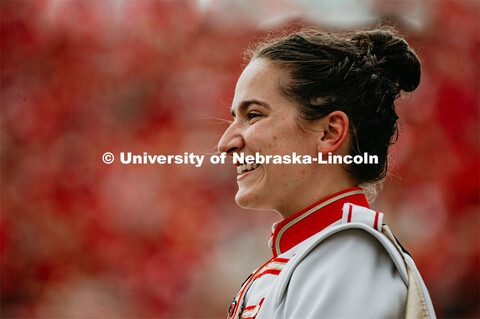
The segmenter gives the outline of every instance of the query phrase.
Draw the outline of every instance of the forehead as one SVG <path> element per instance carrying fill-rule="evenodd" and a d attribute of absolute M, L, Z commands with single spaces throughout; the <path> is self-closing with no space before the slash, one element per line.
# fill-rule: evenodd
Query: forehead
<path fill-rule="evenodd" d="M 281 93 L 280 87 L 287 77 L 287 72 L 264 59 L 254 59 L 246 67 L 239 78 L 236 86 L 234 99 L 232 109 L 235 110 L 242 101 L 255 99 L 263 101 L 271 105 L 286 100 Z"/>

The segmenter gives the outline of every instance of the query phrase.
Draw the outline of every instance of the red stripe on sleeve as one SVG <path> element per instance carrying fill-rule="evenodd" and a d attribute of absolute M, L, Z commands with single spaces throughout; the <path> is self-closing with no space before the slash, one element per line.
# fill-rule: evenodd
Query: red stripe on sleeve
<path fill-rule="evenodd" d="M 378 230 L 378 224 L 379 212 L 376 212 L 374 223 L 374 226 L 373 227 Z"/>
<path fill-rule="evenodd" d="M 274 262 L 281 262 L 286 263 L 290 260 L 289 259 L 283 258 L 275 258 L 271 261 Z"/>
<path fill-rule="evenodd" d="M 249 306 L 243 309 L 243 312 L 253 309 L 257 306 L 255 305 L 251 305 L 253 306 Z"/>
<path fill-rule="evenodd" d="M 265 275 L 270 274 L 275 275 L 279 275 L 281 271 L 282 270 L 274 269 L 270 269 L 266 270 L 256 276 L 255 279 L 256 280 Z"/>

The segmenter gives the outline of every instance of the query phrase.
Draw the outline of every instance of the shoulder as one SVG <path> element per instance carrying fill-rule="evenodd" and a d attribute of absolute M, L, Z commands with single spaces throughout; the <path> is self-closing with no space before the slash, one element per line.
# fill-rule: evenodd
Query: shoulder
<path fill-rule="evenodd" d="M 306 315 L 314 317 L 321 314 L 321 317 L 337 316 L 352 317 L 357 317 L 362 314 L 377 317 L 398 317 L 402 315 L 405 308 L 407 287 L 392 258 L 382 243 L 371 233 L 360 228 L 346 228 L 332 234 L 319 242 L 311 241 L 309 252 L 300 259 L 291 275 L 285 296 L 285 305 L 292 313 L 293 317 Z"/>
<path fill-rule="evenodd" d="M 318 269 L 314 273 L 324 272 L 328 272 L 328 278 L 334 278 L 343 272 L 348 272 L 348 277 L 365 273 L 377 272 L 387 268 L 392 275 L 397 274 L 400 278 L 400 274 L 389 252 L 376 236 L 372 233 L 360 228 L 346 228 L 332 234 L 318 242 L 312 242 L 308 253 L 299 261 L 294 273 L 300 274 L 306 271 L 311 273 L 310 268 Z M 392 252 L 398 254 L 398 251 Z M 356 280 L 363 279 L 361 277 Z"/>
<path fill-rule="evenodd" d="M 309 253 L 305 257 L 301 264 L 305 265 L 306 263 L 313 262 L 317 259 L 322 259 L 322 264 L 326 265 L 333 264 L 338 266 L 343 265 L 347 267 L 354 262 L 365 267 L 374 267 L 379 266 L 385 263 L 391 266 L 395 266 L 389 253 L 379 239 L 383 235 L 379 232 L 377 236 L 374 235 L 376 231 L 370 232 L 360 228 L 345 228 L 328 236 L 320 242 L 314 243 Z"/>

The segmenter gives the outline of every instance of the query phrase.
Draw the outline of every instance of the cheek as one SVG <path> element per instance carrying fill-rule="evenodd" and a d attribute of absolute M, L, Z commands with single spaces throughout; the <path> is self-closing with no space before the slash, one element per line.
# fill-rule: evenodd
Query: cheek
<path fill-rule="evenodd" d="M 309 153 L 311 147 L 305 147 L 312 141 L 307 141 L 308 137 L 298 128 L 294 119 L 286 118 L 278 120 L 268 119 L 264 121 L 260 121 L 249 128 L 248 132 L 244 136 L 248 150 L 252 152 L 258 152 L 265 155 L 281 155 L 290 154 L 293 152 L 304 154 Z"/>
<path fill-rule="evenodd" d="M 255 127 L 252 127 L 250 131 L 245 136 L 245 140 L 247 145 L 250 150 L 254 152 L 258 152 L 267 155 L 265 154 L 275 155 L 275 151 L 278 144 L 281 140 L 278 136 L 273 134 L 265 125 L 259 125 Z"/>
<path fill-rule="evenodd" d="M 301 169 L 302 169 L 300 165 L 284 164 L 270 164 L 267 173 L 267 177 L 270 183 L 273 187 L 278 189 L 285 188 L 298 184 L 299 177 L 302 178 L 302 174 L 300 173 Z"/>

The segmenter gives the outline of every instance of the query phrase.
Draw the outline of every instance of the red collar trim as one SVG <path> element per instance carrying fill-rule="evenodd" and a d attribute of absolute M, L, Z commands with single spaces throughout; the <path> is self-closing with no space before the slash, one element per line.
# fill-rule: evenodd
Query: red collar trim
<path fill-rule="evenodd" d="M 281 221 L 276 225 L 272 235 L 272 246 L 273 256 L 276 257 L 290 249 L 308 238 L 321 231 L 328 226 L 342 218 L 342 208 L 345 202 L 351 203 L 369 208 L 368 202 L 364 194 L 362 189 L 358 187 L 354 187 L 341 191 L 330 196 Z"/>

